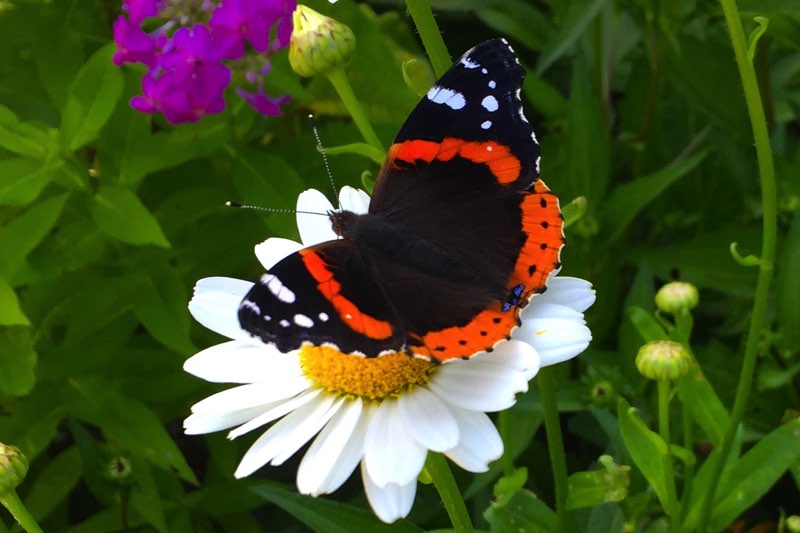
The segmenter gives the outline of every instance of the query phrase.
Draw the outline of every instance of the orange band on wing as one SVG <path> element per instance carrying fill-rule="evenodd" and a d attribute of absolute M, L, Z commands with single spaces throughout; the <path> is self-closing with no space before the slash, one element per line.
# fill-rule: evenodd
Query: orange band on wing
<path fill-rule="evenodd" d="M 354 331 L 372 339 L 379 340 L 390 338 L 393 332 L 389 322 L 372 317 L 359 310 L 355 304 L 341 294 L 341 284 L 335 280 L 332 273 L 318 253 L 307 250 L 301 250 L 300 253 L 305 267 L 317 283 L 318 288 L 323 297 L 330 302 L 343 321 Z"/>
<path fill-rule="evenodd" d="M 448 161 L 457 156 L 479 164 L 486 164 L 497 181 L 502 184 L 508 184 L 517 180 L 521 172 L 521 162 L 510 150 L 508 146 L 491 141 L 482 142 L 476 141 L 466 141 L 456 138 L 448 137 L 439 142 L 420 140 L 409 140 L 391 145 L 389 152 L 389 160 L 395 159 L 410 163 L 420 160 L 429 163 L 435 160 Z"/>

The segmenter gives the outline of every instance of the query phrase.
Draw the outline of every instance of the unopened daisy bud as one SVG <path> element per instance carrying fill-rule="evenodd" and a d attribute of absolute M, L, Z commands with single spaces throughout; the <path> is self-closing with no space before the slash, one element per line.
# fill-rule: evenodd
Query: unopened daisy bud
<path fill-rule="evenodd" d="M 658 292 L 655 297 L 655 302 L 658 309 L 663 312 L 671 314 L 676 314 L 684 310 L 688 311 L 693 309 L 698 305 L 699 299 L 698 289 L 690 283 L 676 281 L 665 284 Z"/>
<path fill-rule="evenodd" d="M 787 517 L 785 523 L 787 532 L 792 533 L 800 533 L 800 515 L 792 515 Z"/>
<path fill-rule="evenodd" d="M 123 456 L 117 456 L 110 461 L 108 467 L 108 472 L 109 476 L 116 481 L 121 481 L 128 477 L 132 473 L 132 468 L 129 460 Z"/>
<path fill-rule="evenodd" d="M 351 57 L 355 47 L 355 36 L 349 27 L 329 17 L 320 14 L 304 5 L 298 5 L 293 15 L 293 30 L 291 36 L 289 52 L 289 60 L 293 70 L 301 76 L 308 77 L 329 72 L 335 68 L 345 65 Z"/>
<path fill-rule="evenodd" d="M 615 394 L 614 388 L 612 383 L 606 380 L 601 380 L 594 383 L 590 393 L 592 402 L 598 405 L 607 405 L 613 398 Z"/>
<path fill-rule="evenodd" d="M 26 475 L 28 470 L 28 463 L 27 459 L 17 447 L 0 443 L 0 494 L 4 493 L 15 488 L 22 482 Z"/>
<path fill-rule="evenodd" d="M 672 341 L 663 340 L 646 343 L 639 351 L 635 361 L 637 368 L 642 375 L 650 379 L 661 381 L 675 380 L 687 374 L 690 368 L 691 357 L 687 350 L 679 343 Z"/>

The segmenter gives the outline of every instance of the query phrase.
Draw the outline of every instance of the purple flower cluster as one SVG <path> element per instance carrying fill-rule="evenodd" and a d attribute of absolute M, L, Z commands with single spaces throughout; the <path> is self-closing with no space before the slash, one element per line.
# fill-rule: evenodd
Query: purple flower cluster
<path fill-rule="evenodd" d="M 221 112 L 225 107 L 224 92 L 232 77 L 232 68 L 244 71 L 254 65 L 258 66 L 244 72 L 244 80 L 257 89 L 251 92 L 239 86 L 236 93 L 260 113 L 266 115 L 281 115 L 280 106 L 288 100 L 288 96 L 273 98 L 264 93 L 264 78 L 271 68 L 268 59 L 270 54 L 288 45 L 291 32 L 291 15 L 296 6 L 296 0 L 123 0 L 123 14 L 116 19 L 113 26 L 114 39 L 118 49 L 113 59 L 115 64 L 142 63 L 149 68 L 142 80 L 142 95 L 131 99 L 131 107 L 146 113 L 161 113 L 172 123 L 195 122 L 206 115 Z M 161 26 L 148 32 L 144 29 L 152 25 L 154 16 L 167 20 Z M 270 30 L 277 25 L 271 43 Z M 252 50 L 248 57 L 247 42 Z"/>

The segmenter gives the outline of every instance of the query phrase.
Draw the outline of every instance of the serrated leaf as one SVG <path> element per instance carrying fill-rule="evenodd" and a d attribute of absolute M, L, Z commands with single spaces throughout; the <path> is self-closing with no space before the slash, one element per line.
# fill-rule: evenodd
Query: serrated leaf
<path fill-rule="evenodd" d="M 57 167 L 62 164 L 57 161 L 47 163 L 23 158 L 14 158 L 0 161 L 0 205 L 24 205 L 33 201 L 53 178 Z"/>
<path fill-rule="evenodd" d="M 0 326 L 29 326 L 30 322 L 20 307 L 18 298 L 16 293 L 11 286 L 8 285 L 6 281 L 0 278 Z"/>
<path fill-rule="evenodd" d="M 633 460 L 636 465 L 650 484 L 661 502 L 664 509 L 668 513 L 675 508 L 676 495 L 669 457 L 669 450 L 667 445 L 659 435 L 648 428 L 644 424 L 636 414 L 636 409 L 632 408 L 628 402 L 621 398 L 618 403 L 617 413 L 621 432 Z"/>
<path fill-rule="evenodd" d="M 119 68 L 111 61 L 116 47 L 113 43 L 109 43 L 93 54 L 79 72 L 69 89 L 67 101 L 62 118 L 60 130 L 61 145 L 67 150 L 73 151 L 93 141 L 102 127 L 110 116 L 120 97 L 123 87 L 123 78 Z"/>
<path fill-rule="evenodd" d="M 30 251 L 34 249 L 50 230 L 59 217 L 67 198 L 67 194 L 62 194 L 37 203 L 25 211 L 0 229 L 0 248 L 3 252 L 0 256 L 0 275 L 9 281 L 20 266 Z"/>
<path fill-rule="evenodd" d="M 370 533 L 419 532 L 419 528 L 404 520 L 397 521 L 392 524 L 386 524 L 377 519 L 371 511 L 328 500 L 301 495 L 267 483 L 259 483 L 251 487 L 252 491 L 264 499 L 277 505 L 314 530 L 323 533 L 351 533 L 355 531 L 369 531 Z"/>
<path fill-rule="evenodd" d="M 35 383 L 35 369 L 37 361 L 37 354 L 33 347 L 33 342 L 30 328 L 23 326 L 0 327 L 0 390 L 12 396 L 22 396 L 30 392 Z"/>
<path fill-rule="evenodd" d="M 182 454 L 158 418 L 151 409 L 137 399 L 122 394 L 105 380 L 75 379 L 70 381 L 64 396 L 65 405 L 73 416 L 99 427 L 109 440 L 115 441 L 118 445 L 132 453 L 138 454 L 146 458 L 154 465 L 168 472 L 175 469 L 182 479 L 197 485 L 197 480 Z"/>
<path fill-rule="evenodd" d="M 607 236 L 608 241 L 614 241 L 618 239 L 638 213 L 676 181 L 687 174 L 702 162 L 708 154 L 709 150 L 704 150 L 687 158 L 677 161 L 654 173 L 617 186 L 609 197 L 602 205 L 600 216 L 602 230 Z"/>
<path fill-rule="evenodd" d="M 93 199 L 91 210 L 92 216 L 99 228 L 107 234 L 122 241 L 137 245 L 152 244 L 166 248 L 170 246 L 158 222 L 155 218 L 134 193 L 127 189 L 116 187 L 110 187 L 101 190 Z"/>

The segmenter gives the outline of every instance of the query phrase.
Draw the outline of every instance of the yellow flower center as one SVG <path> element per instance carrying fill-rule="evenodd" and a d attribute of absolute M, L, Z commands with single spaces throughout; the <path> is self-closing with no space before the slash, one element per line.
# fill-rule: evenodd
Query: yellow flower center
<path fill-rule="evenodd" d="M 432 362 L 412 357 L 404 353 L 393 353 L 374 358 L 368 358 L 345 354 L 331 347 L 304 345 L 300 351 L 300 362 L 305 374 L 320 387 L 333 394 L 359 397 L 369 400 L 378 400 L 400 393 L 408 388 L 426 383 L 429 379 L 436 365 Z"/>

